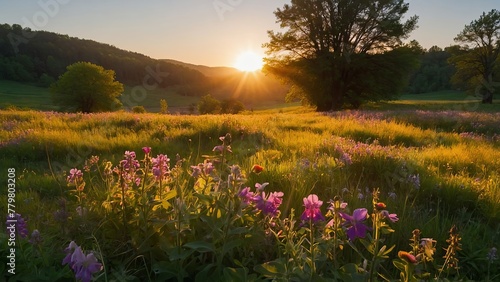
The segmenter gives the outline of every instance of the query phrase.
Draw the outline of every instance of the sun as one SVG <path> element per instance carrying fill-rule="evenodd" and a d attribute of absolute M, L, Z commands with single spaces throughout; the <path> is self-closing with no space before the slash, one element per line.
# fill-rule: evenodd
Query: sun
<path fill-rule="evenodd" d="M 251 72 L 256 71 L 262 69 L 263 63 L 263 58 L 254 52 L 250 51 L 246 51 L 246 52 L 240 54 L 237 58 L 234 67 L 239 70 L 245 72 Z"/>

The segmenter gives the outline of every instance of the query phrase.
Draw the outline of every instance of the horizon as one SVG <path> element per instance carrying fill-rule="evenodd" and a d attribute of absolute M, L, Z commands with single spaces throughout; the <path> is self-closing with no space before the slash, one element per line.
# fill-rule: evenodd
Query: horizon
<path fill-rule="evenodd" d="M 281 0 L 270 1 L 258 0 L 251 1 L 237 0 L 216 0 L 212 1 L 190 0 L 174 3 L 163 3 L 157 0 L 141 3 L 129 1 L 124 5 L 124 1 L 112 0 L 103 3 L 96 0 L 85 1 L 77 0 L 51 0 L 34 2 L 25 0 L 1 4 L 5 7 L 2 11 L 9 11 L 8 15 L 1 15 L 2 21 L 10 25 L 17 24 L 31 29 L 52 32 L 112 45 L 120 49 L 143 54 L 155 59 L 168 59 L 190 64 L 212 67 L 235 67 L 239 56 L 244 53 L 251 52 L 261 57 L 265 56 L 262 44 L 268 42 L 267 31 L 280 29 L 272 12 L 291 1 Z M 417 40 L 426 50 L 435 45 L 442 48 L 454 45 L 453 38 L 468 24 L 479 17 L 484 12 L 488 12 L 496 7 L 492 0 L 481 0 L 472 2 L 467 0 L 443 0 L 436 3 L 432 3 L 415 0 L 407 0 L 410 6 L 407 16 L 419 15 L 418 27 L 407 40 Z"/>

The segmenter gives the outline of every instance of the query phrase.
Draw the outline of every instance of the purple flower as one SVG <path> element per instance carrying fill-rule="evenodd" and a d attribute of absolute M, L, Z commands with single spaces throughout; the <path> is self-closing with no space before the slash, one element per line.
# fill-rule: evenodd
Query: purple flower
<path fill-rule="evenodd" d="M 364 238 L 366 235 L 366 233 L 370 228 L 363 224 L 363 223 L 367 217 L 368 213 L 367 208 L 359 208 L 354 211 L 352 216 L 345 213 L 339 213 L 341 217 L 345 220 L 344 226 L 347 226 L 347 234 L 348 238 L 352 241 L 358 238 Z"/>
<path fill-rule="evenodd" d="M 70 173 L 68 177 L 67 175 L 67 183 L 71 185 L 77 185 L 77 182 L 81 182 L 83 175 L 83 173 L 79 170 L 75 168 L 74 168 L 70 170 Z"/>
<path fill-rule="evenodd" d="M 68 264 L 75 274 L 75 278 L 79 279 L 83 282 L 90 282 L 92 278 L 92 274 L 97 272 L 102 269 L 102 264 L 98 262 L 96 258 L 93 253 L 85 255 L 79 246 L 73 241 L 71 241 L 68 247 L 65 249 L 66 255 L 62 262 L 63 265 Z"/>
<path fill-rule="evenodd" d="M 242 200 L 245 206 L 253 203 L 255 199 L 255 193 L 250 191 L 250 187 L 246 187 L 239 192 L 238 195 Z"/>
<path fill-rule="evenodd" d="M 161 154 L 156 157 L 157 158 L 152 158 L 152 162 L 153 168 L 152 167 L 153 174 L 155 177 L 157 181 L 164 178 L 170 171 L 169 169 L 169 165 L 170 159 L 165 155 Z"/>
<path fill-rule="evenodd" d="M 92 274 L 98 272 L 102 269 L 102 264 L 98 262 L 96 258 L 93 253 L 90 253 L 85 256 L 82 251 L 79 246 L 72 255 L 72 260 L 76 263 L 72 266 L 75 273 L 75 279 L 79 279 L 83 282 L 90 282 L 92 278 Z"/>
<path fill-rule="evenodd" d="M 262 192 L 269 183 L 267 181 L 266 183 L 260 184 L 261 183 L 256 183 L 255 186 L 257 192 Z"/>
<path fill-rule="evenodd" d="M 142 150 L 145 154 L 149 154 L 151 151 L 151 147 L 143 147 Z"/>
<path fill-rule="evenodd" d="M 325 220 L 325 219 L 321 212 L 320 208 L 323 203 L 323 201 L 319 200 L 318 196 L 314 194 L 310 194 L 307 198 L 303 198 L 303 201 L 305 209 L 302 215 L 301 216 L 301 220 L 305 221 L 312 220 L 312 222 L 316 222 L 320 220 Z"/>
<path fill-rule="evenodd" d="M 386 210 L 383 210 L 381 211 L 382 219 L 387 218 L 392 222 L 393 222 L 393 223 L 398 221 L 400 219 L 397 216 L 397 214 L 388 214 L 390 213 Z"/>
<path fill-rule="evenodd" d="M 139 161 L 137 160 L 136 159 L 136 153 L 133 151 L 125 151 L 124 157 L 125 159 L 119 162 L 123 166 L 123 169 L 127 172 L 133 172 L 140 167 Z"/>
<path fill-rule="evenodd" d="M 262 196 L 257 196 L 255 197 L 256 207 L 259 211 L 260 209 L 264 215 L 270 215 L 274 217 L 278 216 L 279 212 L 279 210 L 278 209 L 282 202 L 283 192 L 276 192 L 270 193 L 266 200 L 265 192 L 262 192 Z"/>
<path fill-rule="evenodd" d="M 22 238 L 27 238 L 28 236 L 28 231 L 26 222 L 22 216 L 16 212 L 15 217 L 16 222 L 15 224 L 15 228 L 17 231 L 18 235 Z M 8 215 L 7 216 L 7 223 L 6 221 L 7 229 L 7 234 L 9 234 L 15 232 L 14 228 L 9 228 L 10 224 L 9 223 L 10 220 L 14 220 L 14 214 L 10 214 Z"/>
<path fill-rule="evenodd" d="M 40 233 L 36 228 L 32 233 L 29 242 L 33 245 L 37 245 L 41 244 L 42 240 Z"/>

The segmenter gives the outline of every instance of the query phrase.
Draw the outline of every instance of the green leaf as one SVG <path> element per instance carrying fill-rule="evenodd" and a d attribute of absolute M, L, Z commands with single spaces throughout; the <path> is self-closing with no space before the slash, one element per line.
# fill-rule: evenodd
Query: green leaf
<path fill-rule="evenodd" d="M 191 242 L 184 244 L 184 247 L 192 249 L 201 253 L 208 252 L 215 252 L 215 246 L 211 243 L 210 243 L 203 241 L 195 241 Z"/>
<path fill-rule="evenodd" d="M 286 269 L 282 262 L 278 260 L 274 261 L 273 261 L 258 265 L 254 267 L 254 270 L 259 273 L 265 276 L 265 277 L 272 278 L 279 277 L 280 275 L 278 274 L 282 274 L 286 273 Z"/>

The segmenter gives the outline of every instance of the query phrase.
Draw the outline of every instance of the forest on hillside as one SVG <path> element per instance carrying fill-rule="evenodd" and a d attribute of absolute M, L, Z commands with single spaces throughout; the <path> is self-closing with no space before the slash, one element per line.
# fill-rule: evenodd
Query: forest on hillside
<path fill-rule="evenodd" d="M 229 68 L 217 68 L 205 67 L 203 73 L 192 65 L 175 61 L 155 59 L 141 54 L 120 49 L 114 46 L 90 40 L 77 38 L 46 31 L 33 31 L 28 28 L 24 28 L 19 25 L 0 24 L 0 80 L 8 80 L 48 87 L 66 71 L 66 67 L 74 63 L 83 61 L 92 63 L 115 71 L 117 80 L 126 85 L 131 86 L 143 85 L 145 78 L 154 78 L 149 82 L 157 87 L 174 89 L 178 94 L 186 96 L 202 96 L 210 93 L 217 97 L 238 99 L 247 102 L 258 99 L 283 101 L 287 90 L 279 81 L 261 73 L 257 73 L 250 76 L 235 69 Z"/>

